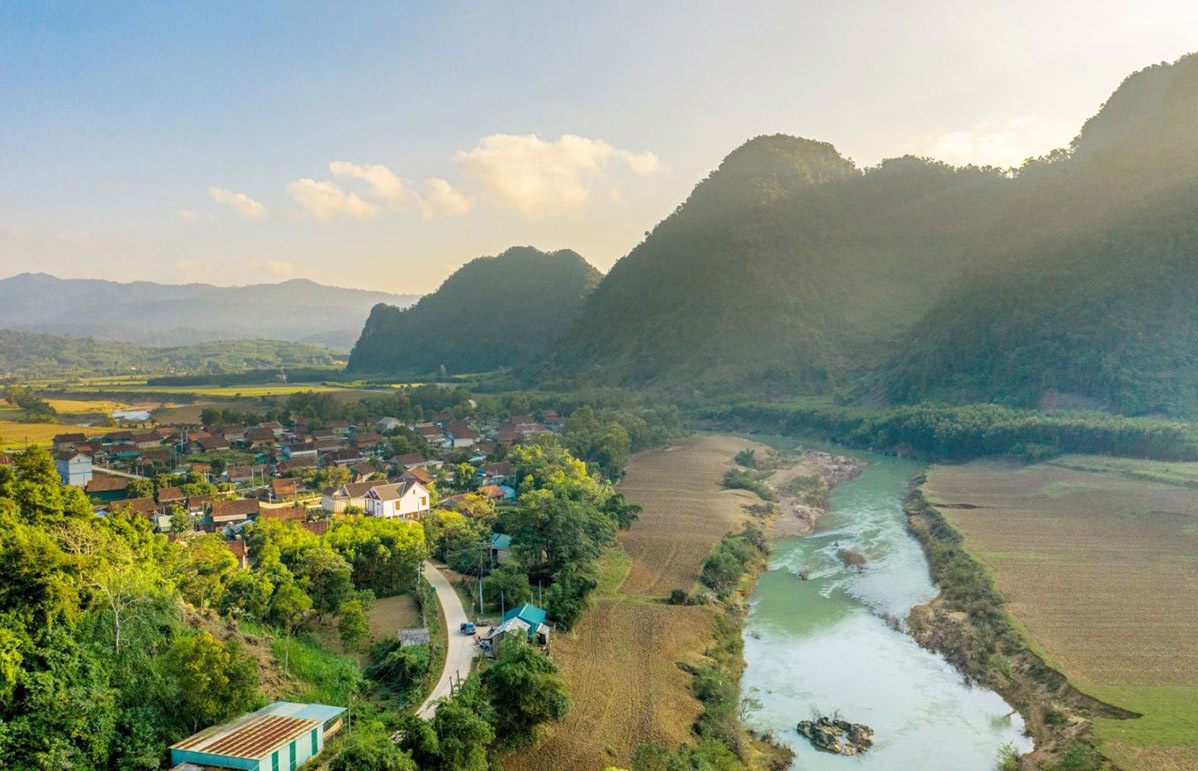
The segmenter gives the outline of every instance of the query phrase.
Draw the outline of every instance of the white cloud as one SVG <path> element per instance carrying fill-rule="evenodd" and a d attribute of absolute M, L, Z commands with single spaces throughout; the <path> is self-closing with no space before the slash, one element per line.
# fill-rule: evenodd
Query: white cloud
<path fill-rule="evenodd" d="M 374 195 L 378 198 L 393 205 L 403 204 L 405 197 L 405 188 L 399 177 L 387 167 L 380 164 L 360 165 L 344 161 L 335 161 L 329 164 L 330 171 L 335 177 L 359 179 L 368 183 L 373 190 Z"/>
<path fill-rule="evenodd" d="M 198 214 L 190 209 L 180 208 L 175 213 L 177 218 L 184 221 L 193 221 L 198 219 Z"/>
<path fill-rule="evenodd" d="M 422 199 L 421 204 L 422 213 L 425 218 L 429 218 L 440 215 L 451 216 L 464 214 L 472 208 L 472 202 L 465 195 L 454 189 L 448 181 L 438 178 L 430 178 L 425 181 L 425 194 Z"/>
<path fill-rule="evenodd" d="M 303 178 L 292 183 L 288 188 L 290 195 L 314 218 L 324 221 L 330 221 L 341 214 L 356 219 L 364 221 L 372 219 L 380 213 L 383 207 L 364 199 L 355 193 L 345 191 L 340 185 L 331 181 L 319 181 L 309 178 Z"/>
<path fill-rule="evenodd" d="M 292 263 L 281 260 L 261 261 L 257 259 L 248 261 L 247 265 L 250 270 L 265 273 L 274 278 L 284 279 L 296 275 L 296 268 Z"/>
<path fill-rule="evenodd" d="M 208 192 L 209 198 L 213 201 L 227 205 L 234 209 L 237 213 L 249 219 L 262 219 L 266 214 L 265 206 L 244 193 L 240 193 L 217 187 L 209 187 Z"/>
<path fill-rule="evenodd" d="M 534 135 L 495 134 L 482 139 L 476 148 L 456 154 L 455 164 L 469 175 L 487 197 L 502 206 L 514 208 L 530 218 L 577 213 L 590 203 L 594 189 L 603 185 L 613 164 L 622 163 L 635 174 L 648 175 L 661 171 L 661 163 L 653 153 L 638 154 L 617 148 L 604 141 L 566 134 L 555 141 L 545 141 Z"/>
<path fill-rule="evenodd" d="M 1036 115 L 1027 115 L 1001 122 L 985 119 L 970 129 L 953 132 L 932 139 L 928 146 L 928 155 L 955 165 L 991 165 L 1004 168 L 1018 166 L 1026 159 L 1041 156 L 1056 148 L 1068 145 L 1076 129 L 1059 121 L 1048 120 Z"/>

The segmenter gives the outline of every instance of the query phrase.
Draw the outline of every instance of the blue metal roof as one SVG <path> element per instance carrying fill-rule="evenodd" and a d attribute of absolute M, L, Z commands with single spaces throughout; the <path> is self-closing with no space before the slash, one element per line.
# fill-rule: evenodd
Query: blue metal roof
<path fill-rule="evenodd" d="M 497 549 L 506 549 L 510 548 L 511 542 L 511 536 L 506 534 L 493 534 L 490 539 L 491 546 Z"/>
<path fill-rule="evenodd" d="M 535 631 L 540 625 L 545 623 L 546 617 L 546 611 L 538 607 L 526 603 L 507 612 L 503 617 L 504 622 L 517 617 L 530 625 L 531 631 Z"/>
<path fill-rule="evenodd" d="M 299 719 L 326 722 L 338 716 L 347 710 L 343 707 L 319 704 L 303 704 L 279 701 L 266 706 L 262 711 L 271 714 L 281 715 Z"/>

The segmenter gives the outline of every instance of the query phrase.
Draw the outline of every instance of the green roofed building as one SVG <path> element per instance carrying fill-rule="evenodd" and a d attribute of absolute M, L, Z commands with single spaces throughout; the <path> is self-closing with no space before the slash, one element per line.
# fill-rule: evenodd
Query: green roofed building
<path fill-rule="evenodd" d="M 546 623 L 546 611 L 536 606 L 526 603 L 505 613 L 502 620 L 480 644 L 482 651 L 488 655 L 495 655 L 499 645 L 508 635 L 523 634 L 529 643 L 540 646 L 548 646 L 552 627 Z"/>
<path fill-rule="evenodd" d="M 340 729 L 343 707 L 285 702 L 275 702 L 261 709 L 230 722 L 206 729 L 171 746 L 172 771 L 199 771 L 207 769 L 239 769 L 245 771 L 293 771 L 322 750 L 326 739 Z"/>

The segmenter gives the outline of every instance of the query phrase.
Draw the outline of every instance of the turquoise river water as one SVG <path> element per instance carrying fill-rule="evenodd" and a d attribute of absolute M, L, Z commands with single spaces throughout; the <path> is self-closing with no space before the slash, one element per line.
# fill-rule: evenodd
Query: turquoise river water
<path fill-rule="evenodd" d="M 777 540 L 770 562 L 751 597 L 745 628 L 745 669 L 741 693 L 759 700 L 763 706 L 746 719 L 749 727 L 769 732 L 796 751 L 795 769 L 821 771 L 896 769 L 963 771 L 994 768 L 1006 744 L 1027 752 L 1032 741 L 1022 733 L 1022 719 L 994 692 L 967 684 L 961 675 L 942 658 L 919 647 L 911 637 L 887 624 L 880 614 L 904 620 L 912 608 L 937 596 L 922 550 L 906 531 L 902 503 L 909 479 L 919 471 L 919 465 L 901 459 L 870 455 L 863 474 L 833 489 L 830 509 L 809 537 Z M 874 728 L 874 748 L 855 758 L 817 751 L 796 730 L 796 722 L 809 718 L 814 708 L 826 713 L 838 710 L 844 719 Z M 859 574 L 842 569 L 835 553 L 839 547 L 859 549 L 868 558 L 868 567 Z M 811 580 L 797 577 L 805 569 Z"/>

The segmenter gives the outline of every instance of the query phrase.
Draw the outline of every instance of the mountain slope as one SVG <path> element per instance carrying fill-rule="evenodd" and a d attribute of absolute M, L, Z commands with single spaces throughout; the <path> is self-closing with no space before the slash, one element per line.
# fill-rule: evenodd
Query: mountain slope
<path fill-rule="evenodd" d="M 893 400 L 995 401 L 1021 405 L 1047 403 L 1061 394 L 1126 413 L 1198 414 L 1198 56 L 1189 56 L 1171 65 L 1158 65 L 1129 77 L 1073 142 L 1072 155 L 1027 168 L 1019 177 L 1017 203 L 1005 214 L 981 245 L 980 270 L 957 282 L 931 312 L 905 338 L 884 375 L 885 393 Z"/>
<path fill-rule="evenodd" d="M 153 345 L 180 345 L 212 340 L 267 338 L 291 341 L 321 343 L 340 350 L 348 350 L 371 307 L 381 301 L 408 306 L 416 297 L 323 286 L 302 278 L 275 284 L 223 287 L 203 284 L 169 285 L 146 282 L 125 283 L 82 279 L 60 279 L 44 274 L 25 274 L 0 280 L 0 327 Z"/>
<path fill-rule="evenodd" d="M 755 138 L 731 153 L 714 173 L 696 187 L 691 197 L 613 268 L 587 303 L 583 316 L 555 348 L 541 378 L 721 391 L 730 390 L 778 391 L 827 390 L 879 360 L 885 343 L 927 311 L 935 292 L 969 263 L 968 245 L 982 233 L 1005 194 L 1008 180 L 994 170 L 960 169 L 911 157 L 894 159 L 863 173 L 828 144 L 778 135 Z"/>
<path fill-rule="evenodd" d="M 474 372 L 525 365 L 545 353 L 546 349 L 579 314 L 584 300 L 601 278 L 599 272 L 576 253 L 567 249 L 546 254 L 531 247 L 514 247 L 497 256 L 477 258 L 453 273 L 438 290 L 404 311 L 385 304 L 375 306 L 350 357 L 348 371 L 362 373 L 429 374 L 443 366 L 453 373 Z"/>
<path fill-rule="evenodd" d="M 140 373 L 145 374 L 231 372 L 262 368 L 287 367 L 333 366 L 336 361 L 327 348 L 296 343 L 264 340 L 232 340 L 208 342 L 179 347 L 153 348 L 118 342 L 0 329 L 0 376 L 35 377 Z"/>

